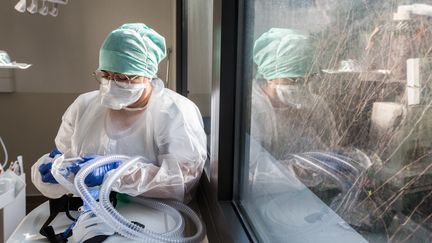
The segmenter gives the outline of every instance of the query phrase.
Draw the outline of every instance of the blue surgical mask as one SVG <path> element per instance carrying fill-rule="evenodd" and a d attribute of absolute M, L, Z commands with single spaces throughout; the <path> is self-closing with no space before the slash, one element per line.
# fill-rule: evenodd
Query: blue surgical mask
<path fill-rule="evenodd" d="M 123 109 L 139 100 L 146 88 L 147 88 L 148 84 L 143 83 L 135 84 L 131 84 L 131 86 L 127 88 L 123 88 L 118 86 L 114 81 L 108 81 L 100 84 L 100 88 L 99 97 L 101 104 L 111 109 L 118 110 Z"/>

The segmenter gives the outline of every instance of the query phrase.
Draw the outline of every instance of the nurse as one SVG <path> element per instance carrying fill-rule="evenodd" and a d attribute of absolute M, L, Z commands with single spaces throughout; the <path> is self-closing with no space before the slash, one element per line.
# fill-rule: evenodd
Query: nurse
<path fill-rule="evenodd" d="M 164 83 L 156 77 L 159 62 L 166 56 L 166 48 L 165 39 L 155 31 L 142 23 L 132 23 L 123 25 L 110 33 L 102 44 L 99 56 L 99 67 L 93 74 L 101 89 L 80 95 L 68 108 L 62 118 L 62 122 L 55 140 L 57 150 L 40 158 L 32 167 L 32 180 L 36 187 L 48 198 L 57 198 L 68 192 L 54 180 L 50 171 L 54 157 L 60 153 L 68 157 L 85 157 L 85 159 L 76 162 L 73 167 L 69 168 L 72 173 L 77 173 L 81 166 L 92 161 L 95 156 L 119 154 L 130 156 L 143 156 L 153 162 L 145 164 L 139 162 L 118 180 L 113 190 L 135 196 L 140 195 L 159 198 L 171 198 L 183 201 L 190 201 L 190 190 L 196 185 L 202 172 L 204 163 L 207 157 L 206 140 L 201 115 L 196 105 L 186 98 L 164 87 Z M 90 187 L 100 185 L 109 171 L 118 167 L 119 163 L 113 163 L 99 168 L 87 177 L 86 182 Z"/>

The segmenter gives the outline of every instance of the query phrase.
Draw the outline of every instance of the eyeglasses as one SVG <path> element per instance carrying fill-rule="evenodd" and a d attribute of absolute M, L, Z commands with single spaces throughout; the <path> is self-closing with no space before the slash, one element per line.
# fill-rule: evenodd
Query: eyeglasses
<path fill-rule="evenodd" d="M 304 78 L 300 77 L 296 78 L 280 78 L 269 80 L 268 82 L 275 85 L 282 84 L 295 84 L 304 83 Z"/>
<path fill-rule="evenodd" d="M 142 82 L 136 82 L 138 78 L 142 77 L 137 75 L 133 76 L 116 73 L 110 73 L 106 71 L 100 70 L 98 70 L 94 72 L 93 71 L 92 75 L 96 81 L 100 84 L 108 84 L 110 80 L 111 81 L 115 81 L 113 82 L 118 86 L 122 88 L 131 88 L 136 84 L 140 84 L 144 82 L 140 81 Z"/>

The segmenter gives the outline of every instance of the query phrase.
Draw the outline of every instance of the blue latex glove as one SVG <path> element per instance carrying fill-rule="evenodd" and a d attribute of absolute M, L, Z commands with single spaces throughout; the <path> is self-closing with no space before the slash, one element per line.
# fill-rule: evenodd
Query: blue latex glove
<path fill-rule="evenodd" d="M 41 175 L 42 182 L 46 183 L 57 184 L 59 184 L 58 183 L 53 176 L 51 172 L 52 164 L 52 162 L 48 162 L 48 163 L 41 164 L 39 167 L 39 171 Z M 61 152 L 56 148 L 52 150 L 49 155 L 50 158 L 54 158 L 55 156 L 59 154 L 61 155 Z"/>
<path fill-rule="evenodd" d="M 50 158 L 53 158 L 57 155 L 61 155 L 62 153 L 56 148 L 52 150 L 49 155 Z"/>
<path fill-rule="evenodd" d="M 85 179 L 85 184 L 90 187 L 92 187 L 97 186 L 102 184 L 105 174 L 111 170 L 115 169 L 119 167 L 120 163 L 119 161 L 115 161 L 108 164 L 106 164 L 97 168 L 90 173 Z M 80 160 L 75 161 L 68 169 L 72 172 L 76 174 L 78 173 L 78 172 L 82 167 L 93 159 L 97 158 L 93 156 L 86 156 L 88 157 L 84 157 Z"/>
<path fill-rule="evenodd" d="M 89 161 L 94 159 L 98 156 L 94 156 L 90 155 L 89 156 L 85 156 L 80 159 L 75 161 L 69 166 L 68 165 L 68 170 L 75 174 L 77 174 L 82 167 Z"/>
<path fill-rule="evenodd" d="M 52 162 L 48 162 L 50 163 L 41 164 L 39 167 L 39 171 L 41 175 L 41 181 L 45 183 L 58 184 L 58 183 L 53 176 L 51 172 L 52 164 Z"/>

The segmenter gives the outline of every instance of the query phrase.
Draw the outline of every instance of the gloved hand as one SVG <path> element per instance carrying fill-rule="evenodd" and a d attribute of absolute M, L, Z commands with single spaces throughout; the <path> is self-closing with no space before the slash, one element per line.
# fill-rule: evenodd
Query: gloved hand
<path fill-rule="evenodd" d="M 53 158 L 57 155 L 61 155 L 62 153 L 56 148 L 55 148 L 50 152 L 49 157 L 52 158 Z"/>
<path fill-rule="evenodd" d="M 52 161 L 50 161 L 50 162 L 42 164 L 38 168 L 41 175 L 42 182 L 46 183 L 57 184 L 59 184 L 58 183 L 53 176 L 51 172 L 52 165 Z M 52 150 L 49 155 L 50 158 L 54 158 L 56 155 L 63 154 L 56 148 Z"/>
<path fill-rule="evenodd" d="M 120 161 L 115 161 L 110 163 L 99 167 L 94 170 L 86 177 L 84 182 L 87 186 L 92 187 L 97 186 L 102 184 L 105 174 L 111 170 L 118 168 L 120 164 Z M 91 160 L 95 159 L 97 157 L 93 156 L 87 156 L 85 157 L 84 157 L 80 160 L 75 161 L 68 169 L 75 174 L 77 174 L 80 169 L 86 164 L 90 162 L 91 164 Z"/>
<path fill-rule="evenodd" d="M 75 161 L 70 165 L 68 166 L 68 170 L 73 173 L 76 174 L 77 174 L 82 167 L 87 164 L 87 162 L 92 160 L 98 157 L 99 156 L 87 155 L 83 157 L 81 157 L 81 159 Z"/>

